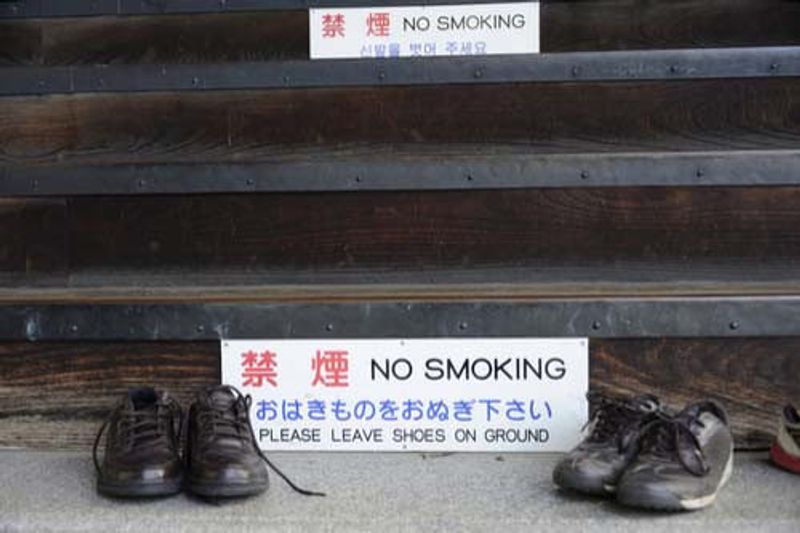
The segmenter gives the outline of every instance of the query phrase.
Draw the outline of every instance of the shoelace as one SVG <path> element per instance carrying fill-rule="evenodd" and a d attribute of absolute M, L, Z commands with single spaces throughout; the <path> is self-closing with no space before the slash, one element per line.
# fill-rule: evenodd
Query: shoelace
<path fill-rule="evenodd" d="M 245 396 L 235 387 L 228 385 L 214 387 L 215 391 L 226 390 L 235 396 L 235 400 L 232 406 L 233 414 L 229 408 L 216 408 L 212 405 L 207 406 L 208 411 L 198 416 L 198 422 L 205 425 L 207 430 L 217 436 L 224 436 L 242 439 L 248 436 L 259 457 L 291 488 L 298 493 L 307 496 L 316 496 L 325 497 L 326 493 L 303 489 L 290 480 L 284 473 L 267 458 L 258 445 L 250 418 L 250 407 L 252 403 L 252 398 L 249 394 Z M 243 421 L 239 416 L 243 410 L 245 417 Z"/>
<path fill-rule="evenodd" d="M 710 468 L 697 438 L 690 428 L 694 424 L 704 428 L 704 423 L 697 418 L 691 418 L 679 416 L 673 417 L 662 413 L 658 413 L 655 420 L 651 422 L 642 430 L 641 439 L 641 453 L 645 453 L 672 461 L 677 460 L 687 471 L 697 476 L 702 476 L 708 473 Z M 692 448 L 688 451 L 697 458 L 699 465 L 687 462 L 682 452 L 688 443 L 684 436 Z"/>
<path fill-rule="evenodd" d="M 117 417 L 124 419 L 120 425 L 121 433 L 121 439 L 131 446 L 137 446 L 142 448 L 153 447 L 158 444 L 167 434 L 162 428 L 164 422 L 170 423 L 177 415 L 178 421 L 177 429 L 173 426 L 173 430 L 178 436 L 179 443 L 183 424 L 183 414 L 179 404 L 175 399 L 169 397 L 163 402 L 159 401 L 151 408 L 132 410 L 127 408 L 123 405 L 116 407 L 108 416 L 99 429 L 93 445 L 93 461 L 97 472 L 100 473 L 101 469 L 97 453 L 102 436 L 110 424 Z"/>
<path fill-rule="evenodd" d="M 593 415 L 581 430 L 585 430 L 591 423 L 596 422 L 588 438 L 589 442 L 607 442 L 620 437 L 620 428 L 631 423 L 631 416 L 637 414 L 636 409 L 628 404 L 625 400 L 613 397 L 597 392 L 591 392 L 586 396 L 592 406 Z M 621 438 L 617 445 L 622 446 Z"/>

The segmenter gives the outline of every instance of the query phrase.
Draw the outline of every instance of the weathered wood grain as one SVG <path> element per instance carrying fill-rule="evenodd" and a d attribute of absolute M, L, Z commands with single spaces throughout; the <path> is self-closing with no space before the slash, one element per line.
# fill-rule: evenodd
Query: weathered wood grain
<path fill-rule="evenodd" d="M 478 150 L 513 149 L 542 153 L 796 148 L 800 135 L 800 79 L 771 79 L 598 83 L 557 83 L 249 91 L 196 93 L 94 94 L 71 96 L 0 98 L 0 164 L 106 164 L 180 162 L 193 163 L 325 159 L 355 152 L 371 153 L 373 157 L 390 158 L 395 150 L 418 150 L 433 157 L 445 151 L 452 158 L 454 149 L 474 155 Z"/>
<path fill-rule="evenodd" d="M 95 433 L 120 394 L 129 387 L 149 385 L 168 390 L 187 408 L 195 392 L 204 386 L 220 380 L 219 360 L 216 344 L 120 344 L 0 344 L 0 446 L 46 448 L 89 449 Z"/>
<path fill-rule="evenodd" d="M 274 11 L 247 13 L 105 17 L 0 21 L 0 64 L 63 65 L 109 63 L 196 63 L 252 60 L 301 59 L 308 57 L 308 20 L 306 11 Z M 800 43 L 800 4 L 787 0 L 685 0 L 680 2 L 611 0 L 587 2 L 557 1 L 544 2 L 541 7 L 541 48 L 543 52 L 738 46 L 795 45 Z"/>
<path fill-rule="evenodd" d="M 714 268 L 747 269 L 749 277 L 770 266 L 796 267 L 800 258 L 800 188 L 640 188 L 636 189 L 574 189 L 379 193 L 228 195 L 211 197 L 79 198 L 70 199 L 70 230 L 71 266 L 75 272 L 154 271 L 182 273 L 223 271 L 293 273 L 426 271 L 438 269 L 513 268 L 572 269 L 583 265 L 585 275 L 597 268 L 640 264 L 676 274 L 670 280 L 681 279 L 680 272 L 705 265 L 712 280 Z"/>
<path fill-rule="evenodd" d="M 217 343 L 67 344 L 0 343 L 0 446 L 44 448 L 88 449 L 105 413 L 127 387 L 146 384 L 170 390 L 187 407 L 195 390 L 220 380 L 218 347 Z M 800 338 L 777 339 L 627 340 L 594 340 L 591 345 L 591 386 L 626 393 L 656 392 L 670 405 L 680 407 L 689 401 L 709 397 L 719 399 L 730 412 L 738 446 L 742 448 L 762 448 L 768 445 L 780 407 L 790 399 L 800 397 Z"/>
<path fill-rule="evenodd" d="M 43 51 L 42 40 L 43 29 L 41 23 L 34 21 L 0 21 L 0 67 L 11 65 L 27 65 L 42 64 L 44 59 L 42 55 Z"/>
<path fill-rule="evenodd" d="M 0 198 L 0 285 L 16 286 L 23 283 L 33 283 L 46 277 L 50 283 L 64 283 L 68 265 L 67 237 L 68 233 L 66 199 L 6 199 Z"/>
<path fill-rule="evenodd" d="M 40 22 L 44 36 L 42 50 L 43 63 L 51 65 L 113 63 L 193 63 L 291 59 L 308 58 L 308 17 L 305 11 L 279 11 L 268 13 L 240 13 L 220 15 L 174 15 L 147 17 L 60 19 Z"/>
<path fill-rule="evenodd" d="M 558 1 L 544 1 L 541 8 L 542 50 L 548 52 L 701 47 L 788 45 L 798 44 L 799 37 L 797 30 L 800 19 L 800 5 L 790 0 L 653 0 Z"/>
<path fill-rule="evenodd" d="M 603 340 L 592 343 L 591 380 L 592 386 L 627 393 L 655 392 L 671 406 L 681 408 L 689 402 L 704 398 L 718 399 L 730 413 L 738 447 L 767 447 L 776 430 L 777 419 L 782 407 L 790 401 L 796 403 L 800 397 L 800 337 L 764 339 L 719 339 L 685 340 L 680 339 L 620 340 Z"/>
<path fill-rule="evenodd" d="M 382 193 L 247 194 L 206 196 L 90 197 L 31 200 L 4 200 L 0 208 L 0 287 L 19 291 L 4 296 L 17 301 L 67 297 L 36 292 L 44 287 L 73 293 L 73 299 L 202 300 L 246 294 L 246 300 L 284 298 L 300 285 L 395 285 L 395 289 L 377 289 L 397 297 L 405 285 L 418 285 L 450 284 L 449 295 L 460 292 L 457 285 L 528 284 L 505 289 L 511 294 L 545 297 L 581 294 L 638 295 L 757 294 L 797 293 L 800 251 L 800 187 L 769 188 L 675 188 L 549 189 Z M 120 294 L 103 296 L 103 291 L 117 288 Z M 319 299 L 333 294 L 315 289 Z"/>

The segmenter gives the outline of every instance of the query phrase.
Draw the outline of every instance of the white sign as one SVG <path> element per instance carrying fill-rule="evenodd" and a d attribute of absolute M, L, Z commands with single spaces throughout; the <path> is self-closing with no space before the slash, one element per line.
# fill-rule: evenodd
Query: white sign
<path fill-rule="evenodd" d="M 390 451 L 567 451 L 580 440 L 580 430 L 587 418 L 588 408 L 585 397 L 588 387 L 588 341 L 584 339 L 461 339 L 367 340 L 222 340 L 222 380 L 253 396 L 251 419 L 262 450 Z"/>
<path fill-rule="evenodd" d="M 539 52 L 539 2 L 359 8 L 311 8 L 309 17 L 310 25 L 310 59 L 353 58 L 390 58 L 424 56 L 458 56 L 504 54 L 526 54 Z"/>

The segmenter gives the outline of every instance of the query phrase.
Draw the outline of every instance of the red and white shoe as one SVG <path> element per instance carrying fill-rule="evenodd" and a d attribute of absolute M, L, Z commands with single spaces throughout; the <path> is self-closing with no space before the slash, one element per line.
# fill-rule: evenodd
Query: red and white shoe
<path fill-rule="evenodd" d="M 800 474 L 800 414 L 796 408 L 791 405 L 787 405 L 784 409 L 783 414 L 779 422 L 779 428 L 778 435 L 770 450 L 770 454 L 773 462 L 777 465 L 785 469 L 794 473 Z"/>

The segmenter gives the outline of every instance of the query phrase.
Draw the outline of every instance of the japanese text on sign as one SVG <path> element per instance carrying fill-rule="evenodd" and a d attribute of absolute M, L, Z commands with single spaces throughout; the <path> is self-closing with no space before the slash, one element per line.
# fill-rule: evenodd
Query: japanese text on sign
<path fill-rule="evenodd" d="M 251 417 L 261 448 L 269 450 L 564 451 L 576 444 L 587 415 L 585 397 L 588 386 L 588 342 L 584 339 L 439 339 L 385 340 L 227 340 L 222 342 L 223 381 L 253 396 Z"/>
<path fill-rule="evenodd" d="M 539 2 L 510 3 L 360 8 L 310 8 L 310 50 L 312 59 L 331 58 L 390 58 L 424 56 L 449 56 L 538 53 L 539 49 Z"/>

